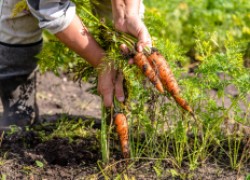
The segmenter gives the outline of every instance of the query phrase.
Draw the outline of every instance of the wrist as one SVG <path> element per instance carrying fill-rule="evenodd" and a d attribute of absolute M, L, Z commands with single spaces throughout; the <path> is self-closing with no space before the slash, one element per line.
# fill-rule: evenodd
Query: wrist
<path fill-rule="evenodd" d="M 91 53 L 93 54 L 89 55 L 92 56 L 91 60 L 87 60 L 94 68 L 98 68 L 102 63 L 103 65 L 104 60 L 106 56 L 105 51 L 101 48 L 96 51 Z M 85 57 L 84 59 L 86 59 Z"/>

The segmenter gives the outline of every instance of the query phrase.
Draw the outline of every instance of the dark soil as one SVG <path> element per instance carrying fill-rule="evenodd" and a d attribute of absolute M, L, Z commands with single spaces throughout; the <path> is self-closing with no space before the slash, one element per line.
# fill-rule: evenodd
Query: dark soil
<path fill-rule="evenodd" d="M 108 179 L 113 179 L 117 173 L 126 172 L 124 168 L 125 166 L 124 162 L 120 161 L 120 154 L 118 148 L 115 147 L 112 153 L 113 156 L 109 168 L 105 168 L 102 173 L 101 155 L 99 138 L 95 136 L 91 136 L 83 138 L 77 136 L 68 138 L 62 137 L 54 137 L 44 141 L 43 137 L 47 137 L 53 132 L 53 128 L 56 128 L 56 121 L 63 118 L 77 122 L 79 118 L 86 120 L 90 119 L 95 121 L 95 125 L 90 127 L 95 129 L 100 127 L 100 117 L 101 113 L 100 106 L 100 98 L 85 91 L 92 86 L 89 84 L 82 84 L 81 88 L 79 85 L 68 80 L 65 76 L 57 77 L 51 73 L 38 76 L 37 87 L 37 100 L 40 111 L 40 118 L 42 123 L 51 122 L 47 125 L 38 125 L 25 132 L 18 132 L 7 135 L 0 141 L 0 178 L 5 179 L 46 179 L 50 180 L 59 179 L 105 179 L 104 174 L 108 176 Z M 231 169 L 213 163 L 207 162 L 194 171 L 190 171 L 185 165 L 178 171 L 167 160 L 159 165 L 153 159 L 145 159 L 132 164 L 127 173 L 131 177 L 138 179 L 225 179 L 227 180 L 244 179 L 244 176 L 239 174 Z M 157 176 L 157 169 L 162 173 Z M 247 174 L 246 171 L 241 174 Z M 0 112 L 2 111 L 0 105 Z"/>

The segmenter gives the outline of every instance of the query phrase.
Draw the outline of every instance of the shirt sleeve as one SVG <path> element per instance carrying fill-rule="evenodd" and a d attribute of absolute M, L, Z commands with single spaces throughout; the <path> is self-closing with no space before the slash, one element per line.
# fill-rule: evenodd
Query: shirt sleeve
<path fill-rule="evenodd" d="M 69 0 L 26 0 L 28 5 L 31 12 L 39 21 L 39 27 L 42 28 L 46 29 L 53 34 L 54 34 L 63 30 L 69 26 L 69 25 L 72 21 L 75 15 L 76 11 L 75 4 L 73 3 Z"/>

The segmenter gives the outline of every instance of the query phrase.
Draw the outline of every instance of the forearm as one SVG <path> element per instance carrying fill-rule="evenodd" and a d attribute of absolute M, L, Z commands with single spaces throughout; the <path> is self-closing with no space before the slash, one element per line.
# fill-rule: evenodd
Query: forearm
<path fill-rule="evenodd" d="M 78 54 L 86 60 L 93 66 L 96 67 L 101 61 L 104 56 L 104 52 L 103 50 L 86 29 L 83 25 L 80 19 L 76 16 L 75 16 L 73 20 L 67 28 L 55 34 L 55 36 L 72 50 Z"/>

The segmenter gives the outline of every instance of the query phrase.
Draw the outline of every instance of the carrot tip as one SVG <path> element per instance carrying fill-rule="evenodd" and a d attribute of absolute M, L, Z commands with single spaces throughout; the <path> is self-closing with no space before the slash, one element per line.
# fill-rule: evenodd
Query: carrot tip
<path fill-rule="evenodd" d="M 164 93 L 164 91 L 163 87 L 160 87 L 156 86 L 157 90 L 162 94 Z"/>

